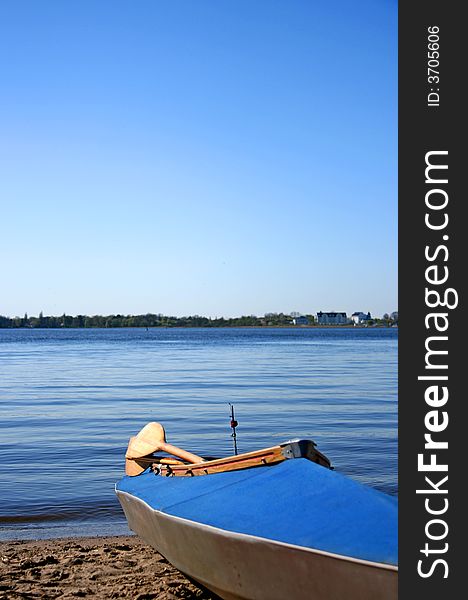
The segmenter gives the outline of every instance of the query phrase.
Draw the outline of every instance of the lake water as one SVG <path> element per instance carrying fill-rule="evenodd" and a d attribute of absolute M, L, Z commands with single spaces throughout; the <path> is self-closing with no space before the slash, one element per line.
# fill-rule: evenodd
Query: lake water
<path fill-rule="evenodd" d="M 165 425 L 168 441 L 202 455 L 222 456 L 233 453 L 228 402 L 235 404 L 239 452 L 255 450 L 297 437 L 313 439 L 339 472 L 390 494 L 397 494 L 397 329 L 324 329 L 317 328 L 247 329 L 82 329 L 54 330 L 0 330 L 0 539 L 28 539 L 74 535 L 128 534 L 123 514 L 114 493 L 114 483 L 122 476 L 127 440 L 149 421 L 159 421 Z"/>

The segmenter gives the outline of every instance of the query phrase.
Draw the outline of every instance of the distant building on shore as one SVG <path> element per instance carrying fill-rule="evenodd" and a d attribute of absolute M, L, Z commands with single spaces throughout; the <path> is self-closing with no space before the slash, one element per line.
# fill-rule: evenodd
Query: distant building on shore
<path fill-rule="evenodd" d="M 317 325 L 343 325 L 349 323 L 346 312 L 323 312 L 321 311 L 317 313 Z"/>
<path fill-rule="evenodd" d="M 309 320 L 307 317 L 300 315 L 293 317 L 293 324 L 296 325 L 309 325 Z"/>
<path fill-rule="evenodd" d="M 372 318 L 370 312 L 366 313 L 360 312 L 356 312 L 351 315 L 351 319 L 354 323 L 355 325 L 364 324 L 371 320 Z"/>

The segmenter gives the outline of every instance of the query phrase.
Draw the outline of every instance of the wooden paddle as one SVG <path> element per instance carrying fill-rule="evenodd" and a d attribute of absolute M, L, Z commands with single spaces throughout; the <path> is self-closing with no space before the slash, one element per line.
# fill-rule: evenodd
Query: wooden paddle
<path fill-rule="evenodd" d="M 141 457 L 134 459 L 125 458 L 125 471 L 126 475 L 133 476 L 138 475 L 143 472 L 146 468 L 154 463 L 166 466 L 183 466 L 187 464 L 174 458 L 150 455 L 152 456 Z M 131 440 L 135 438 L 132 436 Z"/>
<path fill-rule="evenodd" d="M 198 463 L 203 462 L 203 458 L 194 454 L 181 449 L 166 442 L 165 430 L 163 426 L 156 422 L 150 422 L 134 437 L 130 438 L 129 443 L 125 457 L 126 459 L 126 472 L 129 476 L 138 474 L 144 470 L 137 462 L 139 458 L 145 457 L 155 452 L 161 451 L 170 454 L 190 463 Z M 135 463 L 132 466 L 131 462 Z"/>

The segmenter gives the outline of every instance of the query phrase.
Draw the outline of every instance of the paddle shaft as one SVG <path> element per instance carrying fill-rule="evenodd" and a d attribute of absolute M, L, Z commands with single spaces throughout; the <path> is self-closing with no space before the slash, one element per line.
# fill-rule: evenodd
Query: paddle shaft
<path fill-rule="evenodd" d="M 167 453 L 177 457 L 190 463 L 197 463 L 202 462 L 205 460 L 201 457 L 184 450 L 165 442 L 158 441 L 159 450 Z"/>

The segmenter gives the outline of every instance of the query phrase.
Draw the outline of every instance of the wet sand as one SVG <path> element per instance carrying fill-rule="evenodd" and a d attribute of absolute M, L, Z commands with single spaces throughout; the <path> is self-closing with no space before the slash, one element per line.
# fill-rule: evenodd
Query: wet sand
<path fill-rule="evenodd" d="M 161 600 L 184 599 L 215 600 L 216 596 L 194 584 L 178 571 L 159 554 L 136 537 L 73 538 L 54 540 L 0 542 L 0 598 L 10 599 L 61 598 L 130 598 L 136 600 L 156 599 Z"/>

